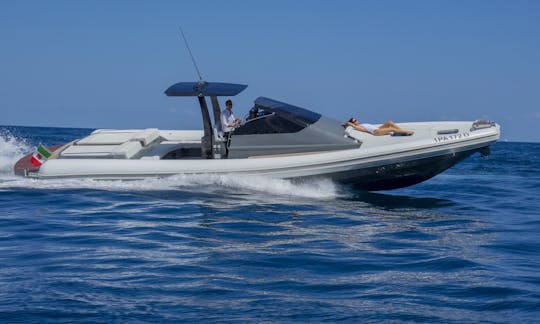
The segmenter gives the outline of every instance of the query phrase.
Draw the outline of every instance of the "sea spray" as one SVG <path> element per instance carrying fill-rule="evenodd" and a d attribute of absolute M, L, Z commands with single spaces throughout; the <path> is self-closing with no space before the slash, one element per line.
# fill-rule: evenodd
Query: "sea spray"
<path fill-rule="evenodd" d="M 0 128 L 0 174 L 5 175 L 10 174 L 8 175 L 13 175 L 13 167 L 16 162 L 27 153 L 32 151 L 32 147 L 23 139 L 17 137 L 12 134 L 8 129 Z"/>

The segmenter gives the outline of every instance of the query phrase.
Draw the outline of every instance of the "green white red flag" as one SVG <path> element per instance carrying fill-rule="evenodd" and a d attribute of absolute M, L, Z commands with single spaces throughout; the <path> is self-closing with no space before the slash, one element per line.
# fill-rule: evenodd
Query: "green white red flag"
<path fill-rule="evenodd" d="M 47 150 L 44 146 L 40 144 L 38 147 L 36 153 L 35 151 L 31 158 L 31 163 L 35 166 L 40 166 L 53 154 Z"/>

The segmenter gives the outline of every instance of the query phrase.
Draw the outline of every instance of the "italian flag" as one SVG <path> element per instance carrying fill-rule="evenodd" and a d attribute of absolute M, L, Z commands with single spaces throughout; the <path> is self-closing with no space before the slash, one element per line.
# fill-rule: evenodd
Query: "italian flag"
<path fill-rule="evenodd" d="M 35 166 L 40 166 L 51 156 L 51 152 L 48 151 L 41 143 L 37 149 L 37 152 L 34 153 L 31 158 L 31 163 Z"/>

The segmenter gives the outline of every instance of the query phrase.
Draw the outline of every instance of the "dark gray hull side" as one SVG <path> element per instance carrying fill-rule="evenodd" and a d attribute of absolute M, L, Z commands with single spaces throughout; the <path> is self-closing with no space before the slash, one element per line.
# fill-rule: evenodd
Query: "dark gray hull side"
<path fill-rule="evenodd" d="M 417 184 L 431 178 L 440 173 L 446 170 L 462 160 L 477 152 L 482 152 L 488 149 L 488 146 L 481 148 L 477 148 L 465 151 L 454 153 L 447 153 L 443 155 L 418 159 L 410 161 L 390 163 L 380 166 L 371 167 L 350 171 L 327 174 L 323 177 L 330 178 L 337 182 L 347 184 L 359 189 L 371 191 L 388 190 L 406 187 Z"/>

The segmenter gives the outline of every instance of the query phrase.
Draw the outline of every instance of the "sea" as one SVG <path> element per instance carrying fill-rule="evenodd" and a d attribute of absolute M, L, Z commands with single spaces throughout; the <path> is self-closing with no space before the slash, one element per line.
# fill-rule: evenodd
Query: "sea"
<path fill-rule="evenodd" d="M 270 323 L 539 323 L 540 314 L 540 143 L 500 142 L 493 144 L 490 157 L 472 156 L 445 172 L 423 183 L 399 190 L 366 192 L 325 180 L 313 180 L 299 183 L 260 177 L 202 175 L 131 181 L 59 180 L 30 180 L 13 175 L 13 164 L 41 143 L 45 145 L 61 144 L 91 133 L 91 129 L 48 128 L 1 126 L 0 131 L 0 323 L 165 323 L 169 322 Z"/>

